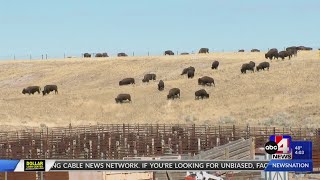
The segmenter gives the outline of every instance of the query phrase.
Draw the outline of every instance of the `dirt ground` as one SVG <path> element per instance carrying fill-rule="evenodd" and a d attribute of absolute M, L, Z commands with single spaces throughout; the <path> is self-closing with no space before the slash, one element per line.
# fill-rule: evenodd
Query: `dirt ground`
<path fill-rule="evenodd" d="M 319 82 L 320 74 L 320 56 L 318 51 L 298 52 L 298 56 L 290 59 L 271 61 L 264 58 L 264 52 L 224 53 L 196 54 L 180 56 L 134 57 L 125 57 L 93 58 L 87 59 L 79 58 L 48 60 L 16 61 L 0 61 L 0 117 L 2 129 L 15 129 L 27 126 L 65 126 L 71 123 L 75 125 L 83 125 L 101 123 L 164 123 L 168 124 L 183 123 L 210 124 L 236 124 L 267 125 L 301 127 L 319 127 L 320 121 L 320 86 Z M 38 85 L 42 87 L 47 84 L 58 84 L 59 95 L 52 94 L 43 97 L 42 94 L 26 95 L 21 94 L 23 88 L 32 85 Z M 198 78 L 204 75 L 214 77 L 216 87 L 205 87 L 211 98 L 204 100 L 195 100 L 194 91 L 204 88 L 196 83 Z M 270 62 L 271 66 L 270 71 L 241 74 L 240 69 L 242 63 L 253 61 L 257 64 L 264 61 Z M 132 103 L 116 104 L 114 98 L 120 93 L 130 93 L 132 97 Z M 181 99 L 173 100 L 166 99 L 169 89 L 174 87 L 181 88 Z M 192 80 L 180 75 L 182 70 L 190 65 L 196 68 L 195 76 Z M 143 75 L 151 72 L 157 73 L 157 81 L 142 84 Z M 137 84 L 119 87 L 118 81 L 127 77 L 134 77 Z M 165 84 L 165 90 L 160 93 L 157 89 L 157 83 L 161 78 Z M 211 64 L 215 59 L 221 62 L 218 70 L 211 70 Z"/>

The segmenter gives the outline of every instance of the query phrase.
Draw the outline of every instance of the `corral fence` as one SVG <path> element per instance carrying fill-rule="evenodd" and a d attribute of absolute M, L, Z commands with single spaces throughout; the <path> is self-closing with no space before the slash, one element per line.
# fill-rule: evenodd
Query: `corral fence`
<path fill-rule="evenodd" d="M 152 124 L 100 124 L 91 126 L 64 127 L 48 128 L 36 128 L 16 131 L 0 132 L 0 158 L 5 159 L 106 159 L 122 159 L 125 157 L 144 157 L 170 155 L 187 155 L 192 156 L 213 148 L 241 138 L 248 139 L 255 136 L 255 147 L 263 147 L 268 140 L 269 136 L 275 134 L 282 134 L 291 135 L 293 140 L 309 140 L 313 141 L 313 154 L 315 162 L 315 166 L 320 165 L 320 133 L 319 129 L 307 128 L 286 128 L 270 127 L 232 126 L 180 125 Z"/>

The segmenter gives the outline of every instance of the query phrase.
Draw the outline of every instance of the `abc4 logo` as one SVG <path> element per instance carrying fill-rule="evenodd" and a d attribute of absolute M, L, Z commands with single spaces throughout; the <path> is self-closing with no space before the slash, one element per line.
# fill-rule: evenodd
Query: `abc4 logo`
<path fill-rule="evenodd" d="M 265 145 L 265 151 L 269 154 L 274 154 L 278 153 L 285 154 L 290 154 L 290 150 L 289 143 L 287 139 L 283 139 L 277 144 L 276 142 L 272 141 L 267 142 Z"/>

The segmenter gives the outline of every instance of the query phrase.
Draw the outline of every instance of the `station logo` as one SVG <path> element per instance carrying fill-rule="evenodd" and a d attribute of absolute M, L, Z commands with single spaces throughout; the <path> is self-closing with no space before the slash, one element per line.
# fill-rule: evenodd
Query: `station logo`
<path fill-rule="evenodd" d="M 272 135 L 269 140 L 270 141 L 265 144 L 265 151 L 272 156 L 272 159 L 292 159 L 292 155 L 291 140 L 291 136 L 283 135 Z"/>

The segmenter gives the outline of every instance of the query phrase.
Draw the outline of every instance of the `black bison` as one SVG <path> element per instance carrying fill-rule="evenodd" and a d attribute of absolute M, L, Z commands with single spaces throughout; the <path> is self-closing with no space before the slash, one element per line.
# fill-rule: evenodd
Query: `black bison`
<path fill-rule="evenodd" d="M 121 103 L 126 100 L 130 101 L 128 102 L 133 102 L 131 101 L 131 97 L 130 94 L 119 94 L 115 99 L 116 103 Z"/>
<path fill-rule="evenodd" d="M 292 54 L 288 51 L 281 51 L 278 53 L 278 57 L 282 59 L 283 60 L 286 58 L 284 57 L 288 57 L 290 61 Z"/>
<path fill-rule="evenodd" d="M 298 49 L 299 48 L 295 46 L 291 46 L 291 47 L 286 48 L 286 51 L 291 52 L 289 53 L 293 56 L 297 56 Z"/>
<path fill-rule="evenodd" d="M 209 49 L 207 48 L 201 48 L 199 51 L 199 53 L 209 53 Z"/>
<path fill-rule="evenodd" d="M 310 51 L 314 48 L 302 46 L 297 47 L 298 49 L 299 50 Z"/>
<path fill-rule="evenodd" d="M 246 63 L 242 65 L 241 69 L 241 73 L 246 73 L 247 70 L 249 70 L 253 72 L 254 72 L 255 63 L 251 61 L 248 63 Z"/>
<path fill-rule="evenodd" d="M 252 49 L 251 52 L 260 52 L 260 50 L 256 49 Z"/>
<path fill-rule="evenodd" d="M 156 80 L 156 74 L 146 74 L 143 79 L 142 82 L 149 82 L 149 80 Z"/>
<path fill-rule="evenodd" d="M 40 94 L 41 88 L 38 86 L 30 86 L 28 87 L 23 89 L 22 92 L 24 94 L 28 93 L 30 95 L 31 94 L 35 94 L 33 93 L 38 92 L 38 94 Z"/>
<path fill-rule="evenodd" d="M 189 70 L 187 73 L 188 79 L 191 78 L 191 80 L 194 76 L 194 71 L 193 70 Z"/>
<path fill-rule="evenodd" d="M 207 93 L 205 89 L 202 89 L 195 92 L 195 99 L 199 99 L 201 96 L 201 99 L 208 98 L 209 98 L 209 94 Z"/>
<path fill-rule="evenodd" d="M 109 57 L 107 53 L 102 53 L 102 57 Z"/>
<path fill-rule="evenodd" d="M 264 71 L 265 69 L 269 70 L 270 65 L 269 62 L 263 62 L 259 64 L 256 68 L 257 72 L 258 71 L 263 69 Z"/>
<path fill-rule="evenodd" d="M 245 50 L 241 49 L 239 50 L 237 51 L 239 52 L 245 52 Z"/>
<path fill-rule="evenodd" d="M 57 85 L 46 85 L 43 90 L 43 92 L 42 90 L 43 96 L 50 93 L 51 91 L 55 91 L 55 95 L 56 93 L 57 95 L 58 91 Z"/>
<path fill-rule="evenodd" d="M 160 91 L 164 90 L 164 83 L 161 79 L 158 84 L 158 90 Z"/>
<path fill-rule="evenodd" d="M 175 132 L 179 135 L 177 136 L 182 136 L 184 132 L 183 128 L 178 126 L 173 126 L 172 129 L 172 134 L 174 134 Z"/>
<path fill-rule="evenodd" d="M 124 57 L 129 56 L 127 54 L 122 52 L 123 53 L 118 53 L 117 56 L 120 57 Z"/>
<path fill-rule="evenodd" d="M 174 52 L 170 50 L 166 50 L 164 53 L 164 55 L 174 55 Z"/>
<path fill-rule="evenodd" d="M 277 58 L 278 60 L 278 50 L 275 48 L 270 49 L 265 55 L 265 58 L 268 59 L 272 60 L 274 57 L 274 59 Z"/>
<path fill-rule="evenodd" d="M 121 79 L 123 80 L 119 81 L 119 86 L 131 84 L 135 84 L 135 82 L 134 78 L 124 78 L 126 79 Z"/>
<path fill-rule="evenodd" d="M 189 53 L 185 52 L 183 53 L 179 54 L 181 55 L 189 55 Z"/>
<path fill-rule="evenodd" d="M 178 88 L 173 88 L 169 90 L 169 94 L 167 95 L 167 99 L 181 98 L 180 97 L 180 89 Z"/>
<path fill-rule="evenodd" d="M 210 68 L 214 69 L 218 69 L 219 63 L 219 61 L 215 61 L 212 63 L 212 67 Z"/>
<path fill-rule="evenodd" d="M 91 56 L 92 55 L 88 53 L 84 53 L 83 57 L 84 55 L 84 58 L 90 58 Z"/>
<path fill-rule="evenodd" d="M 98 53 L 94 56 L 97 57 L 103 57 L 101 53 Z"/>
<path fill-rule="evenodd" d="M 191 66 L 187 68 L 186 68 L 182 71 L 181 75 L 187 74 L 189 70 L 190 71 L 194 71 L 195 73 L 195 68 Z"/>
<path fill-rule="evenodd" d="M 215 87 L 215 83 L 213 78 L 206 76 L 202 77 L 198 79 L 198 84 L 201 85 L 207 85 L 211 86 L 213 84 Z"/>

